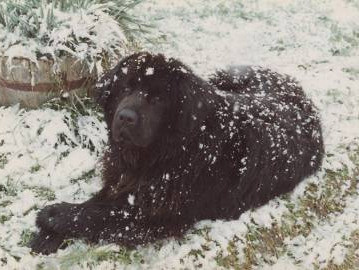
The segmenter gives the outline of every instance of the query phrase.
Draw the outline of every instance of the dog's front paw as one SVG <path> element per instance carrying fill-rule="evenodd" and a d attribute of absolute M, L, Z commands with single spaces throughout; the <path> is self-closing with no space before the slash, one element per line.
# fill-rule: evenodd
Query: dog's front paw
<path fill-rule="evenodd" d="M 63 241 L 65 240 L 63 236 L 59 234 L 54 233 L 41 230 L 33 239 L 30 243 L 30 247 L 33 253 L 41 253 L 45 255 L 47 255 L 55 252 L 60 248 L 65 248 L 67 244 Z"/>
<path fill-rule="evenodd" d="M 63 235 L 67 232 L 70 227 L 71 219 L 73 218 L 73 214 L 76 210 L 76 205 L 71 204 L 67 203 L 60 203 L 58 204 L 50 205 L 41 210 L 38 215 L 36 221 L 36 225 L 41 229 L 52 232 L 58 233 Z"/>

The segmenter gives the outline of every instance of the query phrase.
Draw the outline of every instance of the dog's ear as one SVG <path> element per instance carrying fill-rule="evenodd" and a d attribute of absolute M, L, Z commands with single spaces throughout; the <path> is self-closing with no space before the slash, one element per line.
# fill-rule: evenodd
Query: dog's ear
<path fill-rule="evenodd" d="M 210 115 L 214 110 L 214 100 L 211 100 L 211 97 L 214 92 L 211 85 L 207 84 L 206 82 L 192 74 L 186 74 L 186 77 L 180 79 L 177 86 L 178 90 L 178 109 L 176 113 L 177 115 L 177 128 L 179 132 L 189 134 L 198 129 L 198 130 L 203 129 L 203 126 Z"/>
<path fill-rule="evenodd" d="M 94 93 L 94 98 L 97 103 L 103 108 L 105 107 L 108 101 L 111 94 L 111 91 L 113 88 L 115 80 L 117 79 L 115 70 L 111 70 L 111 71 L 102 76 L 98 81 L 95 86 Z"/>
<path fill-rule="evenodd" d="M 142 63 L 137 59 L 141 57 L 144 59 L 150 55 L 144 52 L 131 55 L 124 58 L 112 69 L 104 74 L 99 80 L 96 84 L 94 92 L 94 97 L 97 103 L 104 108 L 107 104 L 112 94 L 116 96 L 118 91 L 124 88 L 123 85 L 129 82 L 130 78 L 133 77 L 137 78 L 137 67 Z"/>

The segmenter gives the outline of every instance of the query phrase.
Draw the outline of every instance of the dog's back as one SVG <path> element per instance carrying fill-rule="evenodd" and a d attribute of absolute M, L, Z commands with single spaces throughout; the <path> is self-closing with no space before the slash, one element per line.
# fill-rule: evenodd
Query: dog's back
<path fill-rule="evenodd" d="M 276 195 L 285 193 L 293 189 L 295 185 L 306 177 L 317 171 L 321 164 L 324 151 L 320 121 L 317 111 L 311 100 L 307 98 L 301 86 L 294 79 L 287 75 L 280 74 L 265 68 L 246 66 L 240 66 L 218 71 L 209 78 L 209 82 L 219 90 L 218 94 L 225 98 L 229 107 L 233 107 L 232 111 L 234 119 L 240 119 L 235 125 L 245 134 L 244 139 L 250 147 L 247 154 L 249 162 L 245 172 L 240 178 L 244 179 L 248 178 L 249 188 L 248 194 L 254 194 L 248 201 L 253 202 L 255 198 L 260 198 L 258 205 L 264 204 L 267 199 L 272 198 Z M 262 196 L 257 190 L 251 189 L 255 182 L 260 183 Z M 233 156 L 238 156 L 244 149 L 240 149 Z M 240 189 L 244 189 L 243 183 Z"/>
<path fill-rule="evenodd" d="M 209 78 L 209 82 L 220 90 L 228 92 L 243 93 L 250 93 L 252 94 L 260 92 L 265 92 L 273 94 L 283 92 L 284 88 L 288 89 L 289 84 L 291 91 L 302 91 L 297 81 L 296 81 L 290 76 L 278 73 L 269 69 L 256 66 L 249 66 L 243 65 L 241 66 L 231 66 L 227 69 L 223 70 L 219 70 Z"/>

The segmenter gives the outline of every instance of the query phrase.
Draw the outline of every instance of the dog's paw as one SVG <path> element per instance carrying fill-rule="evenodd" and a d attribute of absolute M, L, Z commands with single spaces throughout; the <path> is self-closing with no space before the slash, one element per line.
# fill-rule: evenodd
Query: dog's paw
<path fill-rule="evenodd" d="M 48 231 L 53 232 L 64 235 L 69 228 L 73 212 L 76 210 L 76 206 L 72 204 L 66 203 L 60 203 L 58 204 L 50 205 L 41 210 L 38 215 L 36 221 L 36 225 L 41 229 Z"/>
<path fill-rule="evenodd" d="M 62 235 L 49 232 L 42 230 L 32 239 L 29 246 L 34 253 L 40 253 L 46 255 L 56 252 L 59 248 L 65 248 L 67 244 L 63 241 L 65 240 L 63 236 Z"/>

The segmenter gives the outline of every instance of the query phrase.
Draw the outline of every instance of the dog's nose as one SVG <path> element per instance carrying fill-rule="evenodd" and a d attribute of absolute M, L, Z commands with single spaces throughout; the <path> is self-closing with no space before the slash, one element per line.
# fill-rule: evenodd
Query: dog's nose
<path fill-rule="evenodd" d="M 136 124 L 138 120 L 138 114 L 134 111 L 130 109 L 122 109 L 118 114 L 118 118 L 121 124 L 128 125 L 132 125 L 132 126 L 136 125 Z"/>

